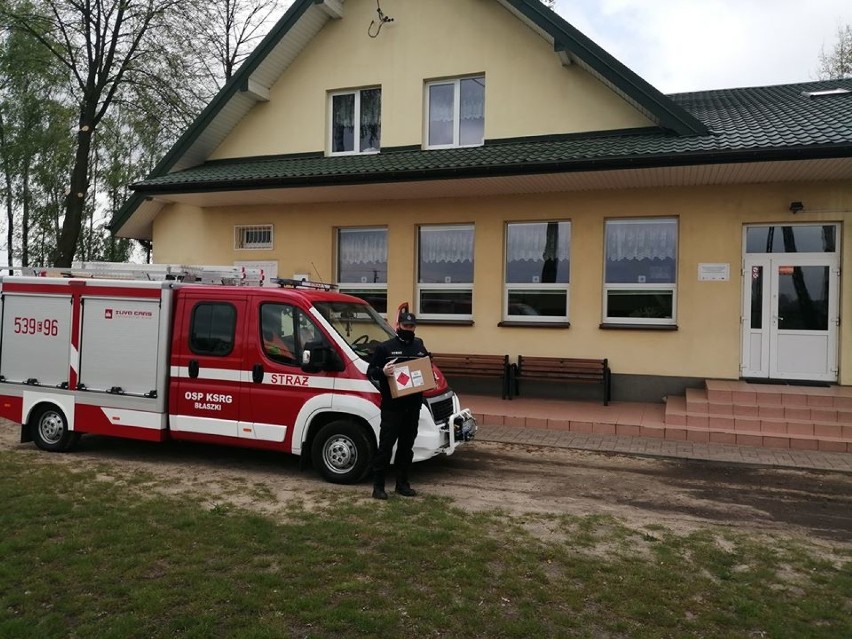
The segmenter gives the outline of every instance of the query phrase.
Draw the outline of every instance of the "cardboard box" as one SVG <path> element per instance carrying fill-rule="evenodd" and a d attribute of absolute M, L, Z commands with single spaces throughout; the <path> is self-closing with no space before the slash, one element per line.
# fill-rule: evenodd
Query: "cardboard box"
<path fill-rule="evenodd" d="M 389 386 L 392 397 L 397 398 L 434 389 L 436 385 L 432 369 L 431 359 L 426 357 L 395 363 L 393 376 L 389 380 Z"/>

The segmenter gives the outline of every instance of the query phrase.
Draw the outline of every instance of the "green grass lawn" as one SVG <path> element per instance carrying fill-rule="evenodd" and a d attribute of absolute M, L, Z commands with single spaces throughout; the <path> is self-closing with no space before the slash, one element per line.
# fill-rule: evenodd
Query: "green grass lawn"
<path fill-rule="evenodd" d="M 72 471 L 68 467 L 5 451 L 0 461 L 0 638 L 238 637 L 242 638 L 325 637 L 520 637 L 772 637 L 852 637 L 852 553 L 839 547 L 830 558 L 792 537 L 754 537 L 729 529 L 708 529 L 690 535 L 675 535 L 660 526 L 634 531 L 607 517 L 513 516 L 498 512 L 470 514 L 439 498 L 395 499 L 381 503 L 329 487 L 320 493 L 322 508 L 293 507 L 272 518 L 226 506 L 208 507 L 199 499 L 164 496 L 139 489 L 145 477 L 124 475 L 120 463 L 103 468 L 113 479 L 99 479 L 96 470 Z"/>

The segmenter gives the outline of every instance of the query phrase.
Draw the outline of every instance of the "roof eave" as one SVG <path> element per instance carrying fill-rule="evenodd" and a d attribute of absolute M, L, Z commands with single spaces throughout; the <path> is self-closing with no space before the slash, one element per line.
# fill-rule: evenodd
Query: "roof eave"
<path fill-rule="evenodd" d="M 777 149 L 746 149 L 731 151 L 703 151 L 554 161 L 401 171 L 383 171 L 366 174 L 362 173 L 262 178 L 239 180 L 231 179 L 179 184 L 152 184 L 139 183 L 133 186 L 138 197 L 168 194 L 183 194 L 264 189 L 332 186 L 491 177 L 499 177 L 568 172 L 585 172 L 762 162 L 845 158 L 852 155 L 852 143 L 814 146 L 788 147 Z"/>

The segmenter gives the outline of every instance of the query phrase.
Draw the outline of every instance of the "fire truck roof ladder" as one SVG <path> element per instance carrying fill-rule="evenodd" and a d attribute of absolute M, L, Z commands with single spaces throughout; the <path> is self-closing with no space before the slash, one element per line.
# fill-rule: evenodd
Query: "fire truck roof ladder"
<path fill-rule="evenodd" d="M 218 284 L 241 286 L 263 286 L 265 278 L 263 269 L 221 265 L 223 266 L 168 264 L 137 264 L 102 262 L 74 262 L 71 268 L 33 268 L 33 275 L 85 278 L 159 281 L 172 280 L 187 283 Z"/>
<path fill-rule="evenodd" d="M 270 281 L 282 288 L 288 287 L 293 288 L 304 288 L 328 291 L 334 290 L 338 288 L 337 285 L 328 283 L 312 281 L 304 279 L 276 278 L 272 278 Z"/>

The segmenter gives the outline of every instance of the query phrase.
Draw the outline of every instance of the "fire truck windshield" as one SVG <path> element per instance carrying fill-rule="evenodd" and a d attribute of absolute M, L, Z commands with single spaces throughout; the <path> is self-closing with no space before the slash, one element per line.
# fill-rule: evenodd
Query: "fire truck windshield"
<path fill-rule="evenodd" d="M 369 361 L 378 345 L 394 336 L 394 332 L 387 323 L 370 305 L 346 302 L 319 302 L 314 305 L 320 313 L 355 352 L 363 359 Z"/>

